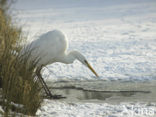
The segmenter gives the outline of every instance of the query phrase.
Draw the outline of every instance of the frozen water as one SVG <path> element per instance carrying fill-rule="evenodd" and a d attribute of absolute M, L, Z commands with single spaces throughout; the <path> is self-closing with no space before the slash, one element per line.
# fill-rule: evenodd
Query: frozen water
<path fill-rule="evenodd" d="M 40 8 L 33 6 L 34 2 L 32 4 L 31 9 L 27 9 L 21 10 L 17 16 L 17 20 L 20 19 L 21 24 L 24 24 L 24 30 L 29 33 L 29 40 L 36 39 L 41 34 L 49 30 L 58 29 L 64 32 L 67 36 L 69 40 L 69 50 L 76 49 L 83 53 L 91 64 L 95 69 L 99 75 L 100 79 L 111 80 L 150 80 L 156 78 L 156 23 L 156 2 L 152 0 L 139 2 L 136 0 L 131 1 L 131 2 L 119 0 L 116 2 L 111 1 L 109 2 L 98 0 L 94 6 L 95 1 L 88 1 L 88 4 L 82 0 L 80 0 L 77 4 L 70 0 L 64 1 L 64 5 L 60 5 L 57 1 L 53 0 L 53 5 L 58 7 L 48 7 L 46 8 L 40 4 Z M 78 62 L 76 60 L 75 63 L 71 65 L 65 65 L 60 63 L 56 63 L 45 68 L 43 74 L 45 78 L 49 78 L 53 80 L 82 80 L 95 79 L 94 75 L 85 67 Z M 17 6 L 23 3 L 18 2 Z M 48 1 L 46 0 L 46 5 Z M 40 2 L 36 3 L 39 4 Z"/>

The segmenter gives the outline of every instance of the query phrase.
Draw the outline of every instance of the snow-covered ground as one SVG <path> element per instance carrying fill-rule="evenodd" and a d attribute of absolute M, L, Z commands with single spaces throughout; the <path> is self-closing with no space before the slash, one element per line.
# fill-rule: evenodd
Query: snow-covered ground
<path fill-rule="evenodd" d="M 68 103 L 64 102 L 56 101 L 45 100 L 40 110 L 38 110 L 37 115 L 39 115 L 42 117 L 47 117 L 47 115 L 50 117 L 155 117 L 156 111 L 156 105 L 152 103 L 147 104 L 143 103 L 122 103 L 118 105 L 114 105 L 105 103 L 98 104 L 90 103 Z"/>
<path fill-rule="evenodd" d="M 18 12 L 15 19 L 22 24 L 24 29 L 29 35 L 29 40 L 37 39 L 39 35 L 50 30 L 58 29 L 65 33 L 69 41 L 69 50 L 76 49 L 83 53 L 99 75 L 99 79 L 108 80 L 128 80 L 134 81 L 139 80 L 156 80 L 156 6 L 156 0 L 108 0 L 110 1 L 102 0 L 47 0 L 29 1 L 19 0 L 14 7 Z M 138 109 L 146 107 L 152 114 L 151 108 L 156 112 L 156 106 L 145 102 L 120 104 L 118 105 L 114 105 L 107 103 L 95 104 L 97 103 L 82 103 L 76 102 L 70 103 L 58 101 L 45 100 L 45 101 L 42 107 L 38 112 L 39 115 L 44 116 L 63 116 L 72 117 L 76 116 L 81 117 L 91 116 L 98 117 L 133 117 L 125 113 L 131 112 L 137 114 Z M 66 65 L 60 63 L 56 63 L 45 68 L 43 73 L 44 78 L 52 81 L 69 80 L 98 80 L 89 70 L 77 61 L 75 61 L 74 64 Z M 151 115 L 142 114 L 140 115 L 134 115 L 134 117 L 144 117 Z"/>

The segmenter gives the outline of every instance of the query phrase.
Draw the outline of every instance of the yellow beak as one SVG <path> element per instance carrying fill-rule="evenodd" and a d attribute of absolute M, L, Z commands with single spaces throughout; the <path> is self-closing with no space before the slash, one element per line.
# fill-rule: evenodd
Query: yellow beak
<path fill-rule="evenodd" d="M 97 76 L 95 77 L 99 77 L 97 73 L 95 71 L 87 61 L 84 62 L 86 63 L 88 68 Z"/>

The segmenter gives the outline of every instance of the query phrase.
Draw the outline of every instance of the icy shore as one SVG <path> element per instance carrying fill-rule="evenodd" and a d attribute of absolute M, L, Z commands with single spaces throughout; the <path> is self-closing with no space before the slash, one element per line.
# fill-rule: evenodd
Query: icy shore
<path fill-rule="evenodd" d="M 64 102 L 56 101 L 45 100 L 40 110 L 38 110 L 37 115 L 39 115 L 41 117 L 63 117 L 61 116 L 66 117 L 155 117 L 156 113 L 156 104 L 150 103 L 147 104 L 143 102 L 144 103 L 123 103 L 116 105 L 114 105 L 106 103 L 97 104 L 95 103 L 68 103 Z"/>

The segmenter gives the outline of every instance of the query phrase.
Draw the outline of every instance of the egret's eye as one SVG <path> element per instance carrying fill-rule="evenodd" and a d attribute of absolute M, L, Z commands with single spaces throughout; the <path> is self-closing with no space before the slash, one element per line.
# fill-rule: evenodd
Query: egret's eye
<path fill-rule="evenodd" d="M 88 64 L 87 60 L 84 60 L 85 63 Z"/>

